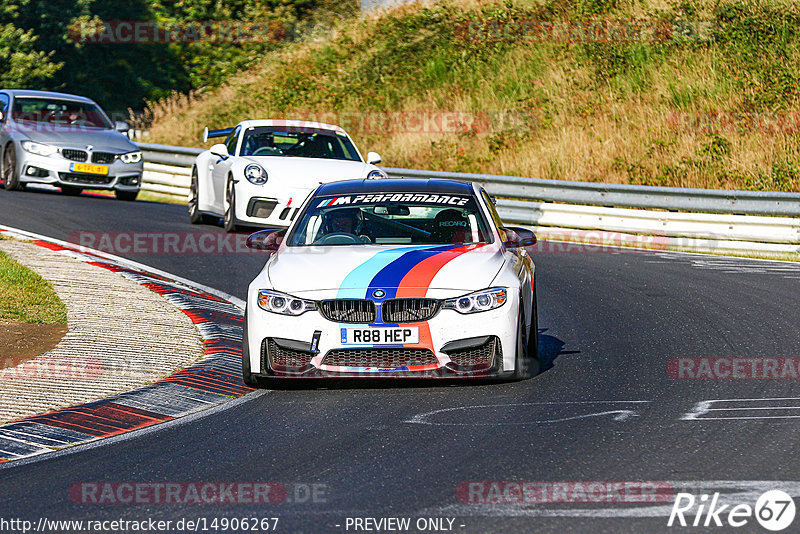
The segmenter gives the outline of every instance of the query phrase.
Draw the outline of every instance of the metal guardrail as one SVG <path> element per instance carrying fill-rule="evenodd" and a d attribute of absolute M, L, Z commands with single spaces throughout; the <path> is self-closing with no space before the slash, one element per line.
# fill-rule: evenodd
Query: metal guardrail
<path fill-rule="evenodd" d="M 498 198 L 497 207 L 501 217 L 508 222 L 543 228 L 564 228 L 580 230 L 596 230 L 664 236 L 669 238 L 684 239 L 685 247 L 703 250 L 715 247 L 708 245 L 709 240 L 717 243 L 716 247 L 728 250 L 760 250 L 783 253 L 800 251 L 800 194 L 794 193 L 691 189 L 577 182 L 479 174 L 455 173 L 394 168 L 383 168 L 390 177 L 454 179 L 481 183 L 490 193 Z M 143 143 L 139 143 L 145 158 L 144 190 L 187 198 L 191 166 L 202 149 Z"/>
<path fill-rule="evenodd" d="M 383 168 L 391 177 L 428 178 L 442 178 L 469 181 L 481 183 L 494 196 L 517 199 L 617 207 L 661 209 L 676 211 L 692 211 L 708 213 L 729 213 L 734 214 L 800 216 L 800 193 L 700 189 L 644 186 L 551 180 L 481 174 L 456 173 L 392 168 Z"/>
<path fill-rule="evenodd" d="M 676 211 L 800 217 L 800 193 L 700 189 L 579 182 L 481 174 L 457 173 L 396 168 L 384 168 L 388 175 L 394 177 L 454 179 L 481 183 L 492 194 L 499 197 L 524 200 L 617 207 L 661 209 Z M 140 143 L 146 162 L 189 167 L 202 149 L 144 143 Z"/>

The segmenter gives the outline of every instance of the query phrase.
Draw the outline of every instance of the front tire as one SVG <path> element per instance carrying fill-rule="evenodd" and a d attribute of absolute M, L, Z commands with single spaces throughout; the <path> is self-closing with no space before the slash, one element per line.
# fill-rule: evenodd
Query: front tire
<path fill-rule="evenodd" d="M 135 201 L 138 195 L 138 191 L 129 191 L 115 190 L 115 195 L 118 200 L 127 201 Z"/>
<path fill-rule="evenodd" d="M 17 164 L 15 150 L 13 144 L 9 144 L 5 149 L 3 157 L 2 174 L 4 182 L 4 186 L 6 190 L 23 190 L 25 186 L 20 180 L 17 171 Z"/>
<path fill-rule="evenodd" d="M 237 231 L 235 208 L 235 189 L 232 177 L 229 177 L 226 187 L 226 197 L 227 205 L 224 216 L 224 227 L 225 231 L 231 233 Z"/>
<path fill-rule="evenodd" d="M 524 317 L 524 311 L 520 313 L 518 328 L 517 348 L 514 373 L 512 378 L 515 380 L 522 380 L 530 378 L 539 374 L 541 369 L 541 363 L 538 357 L 538 313 L 536 301 L 535 284 L 532 294 L 532 311 L 531 324 L 529 329 L 525 330 Z"/>
<path fill-rule="evenodd" d="M 249 344 L 247 332 L 247 308 L 245 311 L 245 316 L 243 325 L 242 358 L 242 368 L 243 382 L 248 386 L 254 388 L 258 388 L 259 384 L 258 380 L 251 371 L 249 348 Z"/>

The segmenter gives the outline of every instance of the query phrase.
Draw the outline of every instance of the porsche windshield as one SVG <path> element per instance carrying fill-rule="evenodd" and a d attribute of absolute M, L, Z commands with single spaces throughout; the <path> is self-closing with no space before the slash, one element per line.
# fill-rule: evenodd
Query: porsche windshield
<path fill-rule="evenodd" d="M 98 106 L 93 103 L 49 98 L 16 97 L 13 102 L 12 118 L 17 121 L 23 121 L 94 128 L 111 129 L 113 126 Z"/>
<path fill-rule="evenodd" d="M 316 197 L 311 203 L 289 237 L 289 246 L 375 244 L 462 244 L 489 243 L 493 239 L 487 223 L 474 198 L 470 196 L 421 193 L 394 193 L 375 193 L 333 197 Z"/>
<path fill-rule="evenodd" d="M 315 128 L 257 127 L 252 127 L 245 130 L 240 156 L 273 156 L 296 157 L 362 161 L 356 149 L 347 136 L 330 130 Z"/>

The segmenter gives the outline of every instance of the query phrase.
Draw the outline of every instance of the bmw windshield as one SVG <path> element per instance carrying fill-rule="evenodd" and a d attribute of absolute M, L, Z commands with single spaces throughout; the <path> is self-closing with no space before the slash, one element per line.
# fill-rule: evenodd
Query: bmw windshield
<path fill-rule="evenodd" d="M 305 211 L 289 237 L 288 246 L 375 244 L 389 245 L 410 244 L 429 245 L 490 243 L 493 239 L 486 220 L 473 197 L 464 195 L 443 195 L 417 192 L 401 193 L 380 193 L 356 194 L 348 196 L 326 196 L 314 198 Z"/>
<path fill-rule="evenodd" d="M 13 104 L 12 113 L 12 118 L 17 121 L 22 121 L 58 125 L 105 129 L 112 129 L 113 125 L 99 107 L 94 103 L 50 98 L 16 97 Z"/>

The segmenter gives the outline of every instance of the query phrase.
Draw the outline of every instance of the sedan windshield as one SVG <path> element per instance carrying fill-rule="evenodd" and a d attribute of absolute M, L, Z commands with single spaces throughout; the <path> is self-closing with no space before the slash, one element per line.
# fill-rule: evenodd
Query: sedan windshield
<path fill-rule="evenodd" d="M 487 222 L 480 210 L 474 197 L 466 195 L 446 195 L 423 193 L 394 193 L 375 193 L 333 197 L 318 197 L 313 199 L 289 237 L 288 246 L 374 244 L 415 244 L 428 245 L 490 243 L 492 239 Z"/>
<path fill-rule="evenodd" d="M 347 136 L 331 130 L 300 127 L 295 128 L 279 127 L 251 127 L 245 131 L 240 156 L 274 156 L 297 157 L 331 159 L 357 161 L 361 160 L 354 146 Z"/>
<path fill-rule="evenodd" d="M 18 97 L 13 100 L 12 118 L 17 121 L 21 121 L 95 128 L 110 129 L 114 127 L 99 107 L 93 103 L 47 98 Z"/>

